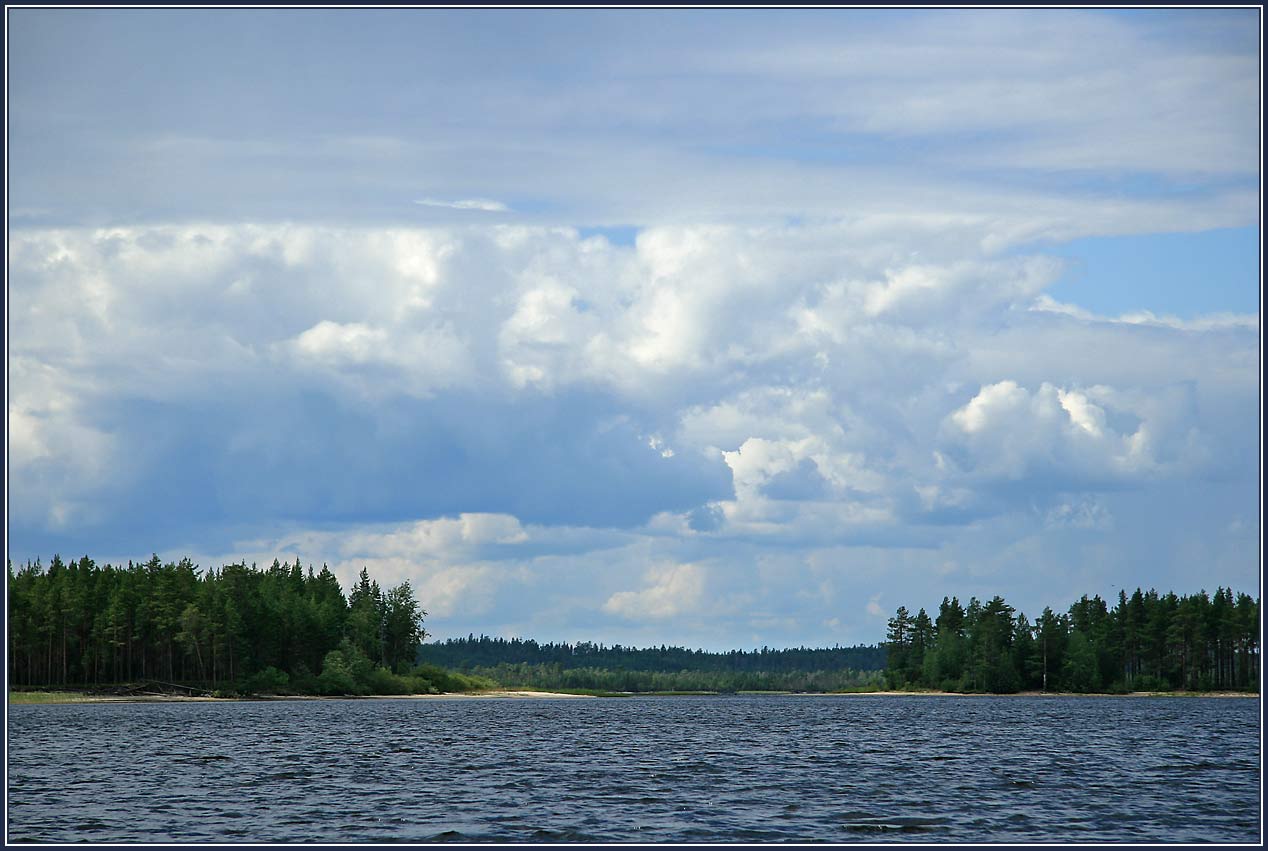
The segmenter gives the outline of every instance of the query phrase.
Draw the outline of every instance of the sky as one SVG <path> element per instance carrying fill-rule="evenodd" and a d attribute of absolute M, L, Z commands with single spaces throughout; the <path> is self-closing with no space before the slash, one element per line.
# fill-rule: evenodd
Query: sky
<path fill-rule="evenodd" d="M 89 555 L 100 563 L 188 556 L 205 569 L 236 561 L 327 563 L 346 587 L 363 566 L 385 587 L 409 580 L 437 638 L 475 634 L 714 649 L 877 643 L 896 607 L 936 609 L 943 596 L 1003 598 L 1027 615 L 1125 589 L 1258 591 L 1260 571 L 1260 10 L 491 10 L 8 9 L 7 550 L 11 560 Z"/>

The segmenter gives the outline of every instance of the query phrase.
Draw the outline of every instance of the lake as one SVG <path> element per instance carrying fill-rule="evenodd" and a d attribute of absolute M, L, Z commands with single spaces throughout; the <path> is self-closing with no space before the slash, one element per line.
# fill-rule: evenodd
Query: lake
<path fill-rule="evenodd" d="M 169 842 L 577 841 L 1080 842 L 1258 842 L 1260 830 L 1259 700 L 1202 698 L 787 696 L 742 696 L 569 699 L 378 700 L 46 705 L 15 705 L 8 708 L 8 837 L 10 841 Z"/>

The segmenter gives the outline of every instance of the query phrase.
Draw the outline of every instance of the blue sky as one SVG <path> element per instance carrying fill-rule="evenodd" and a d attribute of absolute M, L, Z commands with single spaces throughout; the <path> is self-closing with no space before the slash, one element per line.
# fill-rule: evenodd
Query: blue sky
<path fill-rule="evenodd" d="M 1140 309 L 1143 304 L 1156 313 L 1191 319 L 1204 314 L 1223 312 L 1254 314 L 1260 311 L 1259 227 L 1251 226 L 1186 233 L 1145 234 L 1109 237 L 1085 237 L 1061 245 L 1053 253 L 1071 260 L 1069 271 L 1049 290 L 1054 298 L 1074 302 L 1098 313 L 1117 315 Z"/>
<path fill-rule="evenodd" d="M 8 551 L 13 560 L 88 553 L 100 560 L 191 555 L 204 567 L 241 558 L 329 563 L 347 583 L 364 564 L 386 584 L 409 578 L 421 595 L 432 632 L 722 647 L 877 642 L 894 607 L 1001 593 L 1025 613 L 1123 587 L 1256 589 L 1259 575 L 1259 10 L 17 10 L 9 10 Z"/>

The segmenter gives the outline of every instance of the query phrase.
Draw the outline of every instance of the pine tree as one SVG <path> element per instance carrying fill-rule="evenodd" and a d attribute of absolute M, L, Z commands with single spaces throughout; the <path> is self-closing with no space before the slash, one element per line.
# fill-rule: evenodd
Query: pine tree
<path fill-rule="evenodd" d="M 904 606 L 899 606 L 894 617 L 889 620 L 886 638 L 886 645 L 888 652 L 887 670 L 893 673 L 891 687 L 900 686 L 906 682 L 906 675 L 908 668 L 908 658 L 910 654 L 912 619 L 909 612 Z"/>

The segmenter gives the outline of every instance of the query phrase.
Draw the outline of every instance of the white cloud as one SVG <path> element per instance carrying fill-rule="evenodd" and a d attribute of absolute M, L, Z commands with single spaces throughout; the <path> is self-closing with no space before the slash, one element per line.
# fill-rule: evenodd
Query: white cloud
<path fill-rule="evenodd" d="M 240 542 L 230 551 L 210 555 L 205 560 L 212 564 L 241 559 L 266 563 L 279 556 L 299 557 L 306 563 L 328 564 L 346 590 L 351 588 L 363 566 L 384 589 L 409 580 L 431 617 L 443 623 L 447 618 L 476 616 L 488 610 L 501 594 L 526 582 L 530 577 L 514 559 L 535 536 L 560 538 L 558 534 L 524 527 L 514 515 L 484 513 L 464 513 L 457 516 L 414 521 L 409 523 L 361 525 L 332 531 L 304 529 L 281 537 Z"/>
<path fill-rule="evenodd" d="M 466 346 L 447 322 L 429 327 L 373 327 L 363 323 L 340 323 L 323 320 L 278 348 L 284 353 L 291 355 L 299 369 L 314 368 L 328 372 L 337 380 L 365 395 L 379 395 L 401 393 L 427 396 L 441 388 L 472 380 L 474 371 Z M 384 371 L 367 375 L 359 370 L 368 367 L 376 367 Z"/>
<path fill-rule="evenodd" d="M 366 533 L 335 537 L 339 550 L 349 556 L 364 553 L 379 556 L 396 556 L 419 559 L 426 558 L 439 559 L 468 558 L 493 546 L 519 544 L 528 540 L 528 534 L 517 518 L 508 515 L 481 513 L 464 513 L 455 518 L 444 517 L 431 520 L 421 520 L 409 525 L 378 533 Z"/>
<path fill-rule="evenodd" d="M 10 459 L 21 480 L 13 516 L 23 533 L 106 535 L 125 516 L 217 517 L 262 539 L 242 552 L 266 562 L 283 551 L 330 563 L 347 582 L 365 565 L 388 585 L 407 578 L 422 590 L 437 629 L 479 631 L 485 621 L 532 635 L 561 622 L 636 637 L 652 622 L 707 642 L 728 629 L 777 637 L 836 619 L 859 640 L 873 640 L 861 605 L 853 621 L 845 603 L 939 583 L 1026 583 L 1031 563 L 1060 571 L 1063 557 L 1141 564 L 1130 499 L 1148 500 L 1171 484 L 1229 480 L 1218 524 L 1190 525 L 1190 534 L 1223 534 L 1254 450 L 1247 427 L 1258 407 L 1256 323 L 1105 321 L 1034 306 L 1053 271 L 1046 260 L 990 253 L 991 219 L 892 215 L 798 225 L 653 227 L 631 247 L 548 227 L 378 229 L 299 225 L 211 225 L 15 231 L 10 237 L 11 333 Z M 1241 550 L 1230 544 L 1219 562 L 1232 571 Z M 590 513 L 606 499 L 623 512 Z M 648 564 L 663 566 L 631 589 Z"/>
<path fill-rule="evenodd" d="M 702 603 L 707 571 L 700 564 L 670 564 L 649 569 L 643 578 L 647 585 L 643 589 L 615 592 L 603 605 L 603 611 L 631 620 L 664 619 L 693 614 Z"/>
<path fill-rule="evenodd" d="M 1134 311 L 1115 317 L 1101 316 L 1075 305 L 1059 302 L 1045 294 L 1039 294 L 1029 309 L 1035 311 L 1059 314 L 1085 321 L 1158 326 L 1181 330 L 1206 331 L 1226 329 L 1241 329 L 1257 331 L 1259 327 L 1259 316 L 1255 314 L 1238 314 L 1225 312 L 1205 315 L 1186 320 L 1171 316 L 1158 316 L 1147 310 Z"/>
<path fill-rule="evenodd" d="M 881 316 L 901 312 L 908 321 L 926 316 L 940 322 L 966 314 L 980 314 L 995 305 L 1028 300 L 1057 279 L 1061 270 L 1057 262 L 1049 258 L 1036 257 L 990 262 L 963 262 L 946 266 L 910 265 L 886 272 L 885 281 L 869 285 L 865 291 L 863 307 L 869 316 Z"/>
<path fill-rule="evenodd" d="M 31 357 L 17 356 L 8 360 L 7 467 L 13 484 L 8 495 L 13 520 L 59 531 L 73 528 L 76 523 L 98 521 L 105 511 L 91 495 L 102 488 L 125 485 L 129 478 L 126 469 L 120 469 L 119 442 L 110 431 L 99 426 L 79 395 L 76 377 Z"/>
<path fill-rule="evenodd" d="M 424 206 L 445 208 L 457 210 L 468 210 L 486 212 L 509 212 L 510 208 L 502 202 L 488 199 L 464 199 L 449 201 L 429 198 L 415 200 L 415 204 Z"/>
<path fill-rule="evenodd" d="M 1069 11 L 1053 14 L 963 11 L 916 16 L 883 28 L 886 38 L 864 28 L 847 32 L 802 33 L 795 44 L 752 44 L 741 52 L 719 47 L 705 53 L 707 68 L 752 74 L 770 100 L 747 99 L 766 110 L 815 114 L 837 127 L 891 136 L 963 138 L 965 145 L 947 144 L 944 159 L 1002 166 L 1060 169 L 1122 168 L 1189 171 L 1254 171 L 1253 118 L 1237 106 L 1253 100 L 1257 72 L 1250 40 L 1241 38 L 1254 19 L 1226 15 L 1219 19 L 1184 13 L 1152 26 L 1136 26 L 1098 12 Z M 1209 27 L 1222 27 L 1223 52 L 1199 35 Z M 1192 27 L 1186 34 L 1167 33 L 1167 25 Z M 995 140 L 995 133 L 1006 134 L 1007 144 Z"/>
<path fill-rule="evenodd" d="M 946 445 L 960 451 L 960 467 L 975 476 L 1016 480 L 1028 475 L 1070 477 L 1098 483 L 1191 473 L 1206 463 L 1211 450 L 1192 421 L 1184 391 L 1156 391 L 1149 396 L 1128 394 L 1100 385 L 1080 390 L 1060 388 L 1045 382 L 1033 393 L 1013 381 L 1007 380 L 983 386 L 967 404 L 951 413 L 942 424 Z M 1108 423 L 1111 414 L 1123 421 L 1135 420 L 1134 427 L 1112 428 Z"/>
<path fill-rule="evenodd" d="M 361 323 L 340 324 L 329 320 L 322 321 L 300 334 L 294 344 L 301 354 L 314 359 L 330 362 L 348 361 L 355 363 L 362 363 L 382 355 L 386 348 L 387 336 L 385 330 L 373 328 Z"/>
<path fill-rule="evenodd" d="M 1256 502 L 1259 316 L 1158 316 L 1143 290 L 1138 308 L 1107 318 L 1050 298 L 1060 264 L 1035 247 L 1075 238 L 1255 225 L 1259 221 L 1258 34 L 1254 10 L 1176 10 L 1138 17 L 1087 10 L 929 10 L 880 16 L 821 11 L 688 15 L 669 33 L 654 14 L 585 15 L 581 30 L 538 27 L 534 45 L 569 66 L 567 75 L 505 74 L 504 34 L 451 15 L 415 30 L 404 12 L 369 19 L 365 36 L 407 34 L 413 72 L 403 77 L 390 50 L 332 69 L 358 93 L 353 104 L 324 97 L 322 130 L 313 133 L 305 68 L 268 20 L 261 31 L 275 75 L 224 75 L 214 29 L 146 31 L 188 59 L 155 78 L 135 75 L 123 18 L 101 16 L 87 60 L 74 25 L 15 42 L 10 201 L 20 224 L 9 232 L 11 541 L 19 550 L 190 547 L 220 554 L 245 537 L 263 561 L 285 549 L 334 564 L 347 581 L 365 564 L 389 583 L 410 578 L 442 627 L 575 637 L 810 640 L 813 634 L 875 641 L 879 603 L 947 584 L 953 594 L 1040 593 L 1060 577 L 1076 595 L 1104 580 L 1250 577 L 1258 561 L 1250 537 L 1226 528 Z M 225 107 L 190 124 L 182 93 L 214 76 Z M 634 226 L 634 242 L 579 232 L 577 225 Z M 446 59 L 455 49 L 474 59 L 460 76 Z M 83 132 L 66 135 L 62 113 L 80 115 Z M 317 22 L 314 39 L 346 36 Z"/>
<path fill-rule="evenodd" d="M 157 23 L 143 37 L 182 49 L 187 61 L 159 76 L 133 75 L 127 88 L 103 88 L 133 61 L 122 48 L 83 58 L 70 25 L 14 57 L 27 71 L 9 93 L 17 132 L 11 140 L 13 209 L 49 211 L 62 221 L 268 217 L 333 221 L 409 220 L 419 209 L 460 220 L 507 211 L 509 204 L 470 192 L 525 199 L 516 214 L 540 223 L 633 223 L 767 222 L 788 216 L 959 214 L 994 221 L 979 239 L 1003 246 L 1025 234 L 1034 238 L 1227 226 L 1256 220 L 1258 51 L 1255 11 L 1174 9 L 1130 20 L 1101 10 L 932 10 L 877 17 L 840 10 L 801 10 L 772 17 L 756 12 L 702 14 L 667 37 L 656 15 L 587 17 L 581 29 L 537 27 L 535 49 L 567 66 L 568 74 L 505 74 L 506 35 L 471 25 L 463 15 L 425 23 L 391 14 L 365 25 L 366 38 L 410 36 L 412 73 L 401 75 L 396 51 L 362 52 L 331 68 L 358 96 L 323 103 L 321 132 L 304 123 L 316 104 L 295 94 L 313 88 L 281 22 L 257 21 L 263 53 L 236 44 L 248 68 L 252 59 L 275 69 L 267 75 L 224 74 L 214 28 L 198 27 L 199 39 Z M 223 107 L 191 126 L 185 102 L 171 94 L 187 90 L 216 73 Z M 84 116 L 84 133 L 67 135 L 46 104 L 60 103 Z M 123 18 L 101 22 L 101 43 L 122 45 Z M 348 33 L 319 22 L 312 37 L 336 46 Z M 417 204 L 402 203 L 400 186 L 427 187 Z M 448 58 L 455 49 L 472 60 L 458 76 Z"/>
<path fill-rule="evenodd" d="M 449 618 L 461 611 L 469 615 L 480 615 L 489 608 L 497 579 L 495 568 L 485 565 L 446 568 L 427 574 L 415 589 L 421 599 L 427 601 L 429 615 L 438 618 Z"/>
<path fill-rule="evenodd" d="M 10 237 L 14 355 L 69 377 L 67 411 L 96 395 L 188 403 L 231 392 L 266 393 L 283 382 L 356 399 L 373 418 L 401 397 L 432 398 L 459 391 L 494 400 L 599 388 L 641 411 L 631 427 L 668 462 L 692 457 L 730 469 L 736 498 L 718 503 L 734 532 L 776 531 L 801 513 L 828 521 L 891 523 L 898 502 L 916 493 L 928 508 L 972 505 L 963 482 L 944 481 L 947 453 L 956 448 L 977 475 L 1022 476 L 1050 467 L 1044 456 L 1054 451 L 1086 475 L 1099 463 L 1114 474 L 1173 471 L 1201 463 L 1207 432 L 1225 424 L 1195 420 L 1196 403 L 1166 388 L 1189 383 L 1228 400 L 1254 393 L 1252 324 L 1196 320 L 1176 325 L 1089 321 L 1035 291 L 1052 278 L 1049 260 L 990 257 L 979 247 L 993 222 L 971 218 L 891 215 L 801 226 L 649 228 L 628 248 L 562 228 L 402 229 L 212 225 L 15 231 Z M 36 410 L 18 407 L 15 433 L 18 458 L 48 451 L 30 426 Z M 980 388 L 966 405 L 961 387 Z"/>
<path fill-rule="evenodd" d="M 674 450 L 667 445 L 662 437 L 658 435 L 652 435 L 647 438 L 647 446 L 660 454 L 662 458 L 673 458 L 675 453 Z"/>

